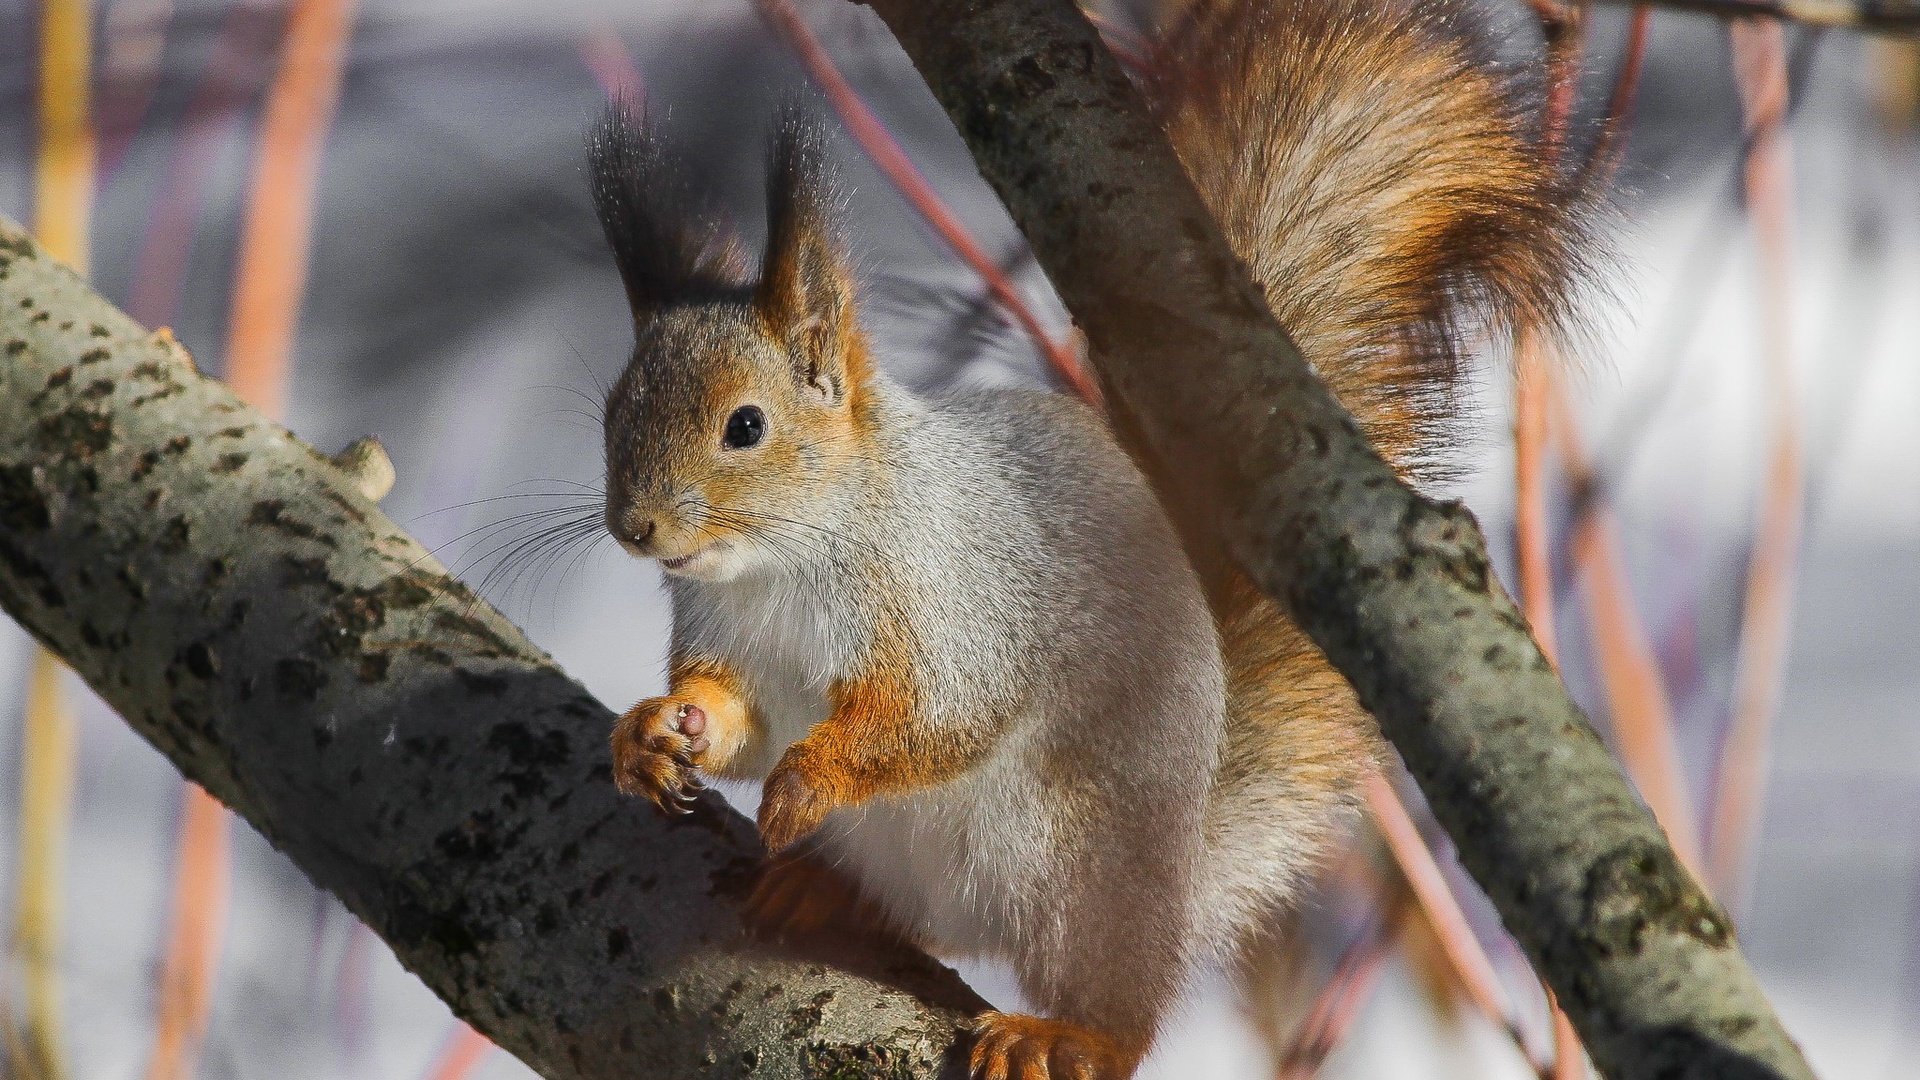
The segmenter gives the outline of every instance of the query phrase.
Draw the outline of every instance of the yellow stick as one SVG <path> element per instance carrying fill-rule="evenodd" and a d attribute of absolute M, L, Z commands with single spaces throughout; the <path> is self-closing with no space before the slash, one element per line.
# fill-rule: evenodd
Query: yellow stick
<path fill-rule="evenodd" d="M 37 650 L 29 678 L 22 763 L 18 877 L 14 936 L 25 992 L 24 1073 L 51 1080 L 65 1075 L 62 1059 L 61 988 L 60 974 L 62 887 L 75 764 L 75 728 L 61 691 L 62 664 L 44 648 Z"/>
<path fill-rule="evenodd" d="M 91 8 L 87 0 L 44 0 L 39 91 L 39 147 L 37 166 L 35 233 L 48 252 L 84 275 L 88 269 L 88 238 L 94 181 L 95 141 L 90 119 Z"/>
<path fill-rule="evenodd" d="M 42 648 L 36 652 L 28 683 L 23 739 L 14 936 L 24 990 L 25 1022 L 21 1042 L 27 1061 L 17 1062 L 29 1075 L 54 1080 L 64 1076 L 60 970 L 62 893 L 75 765 L 75 725 L 61 693 L 62 665 Z M 87 0 L 47 0 L 42 6 L 38 99 L 39 148 L 36 157 L 36 233 L 49 252 L 84 275 L 88 269 L 90 215 L 94 184 L 95 144 L 91 121 L 92 10 Z"/>

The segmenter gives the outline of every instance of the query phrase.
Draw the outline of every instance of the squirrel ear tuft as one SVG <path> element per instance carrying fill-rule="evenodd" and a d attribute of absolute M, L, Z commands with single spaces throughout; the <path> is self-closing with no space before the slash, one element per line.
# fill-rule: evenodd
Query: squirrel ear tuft
<path fill-rule="evenodd" d="M 686 184 L 670 164 L 659 137 L 643 108 L 617 96 L 588 136 L 589 183 L 597 214 L 621 275 L 636 322 L 650 316 L 661 307 L 728 288 L 716 227 L 689 199 Z"/>
<path fill-rule="evenodd" d="M 767 183 L 768 239 L 755 301 L 764 318 L 791 350 L 799 379 L 834 402 L 844 395 L 848 381 L 849 347 L 856 331 L 852 280 L 841 257 L 835 229 L 841 201 L 826 159 L 826 136 L 820 125 L 799 106 L 790 104 L 780 111 L 773 132 Z"/>

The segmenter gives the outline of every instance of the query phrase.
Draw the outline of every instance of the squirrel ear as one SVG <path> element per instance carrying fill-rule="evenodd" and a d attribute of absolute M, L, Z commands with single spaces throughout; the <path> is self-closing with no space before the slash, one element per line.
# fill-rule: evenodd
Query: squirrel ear
<path fill-rule="evenodd" d="M 589 183 L 596 210 L 620 273 L 637 323 L 664 306 L 729 288 L 715 226 L 691 203 L 685 182 L 669 162 L 658 135 L 643 109 L 617 97 L 588 136 Z"/>
<path fill-rule="evenodd" d="M 847 391 L 855 326 L 853 285 L 838 249 L 834 220 L 840 202 L 825 160 L 825 133 L 795 105 L 782 110 L 774 128 L 767 184 L 768 236 L 761 279 L 756 290 L 756 305 L 776 335 L 784 341 L 794 362 L 796 379 L 832 404 L 843 399 Z"/>

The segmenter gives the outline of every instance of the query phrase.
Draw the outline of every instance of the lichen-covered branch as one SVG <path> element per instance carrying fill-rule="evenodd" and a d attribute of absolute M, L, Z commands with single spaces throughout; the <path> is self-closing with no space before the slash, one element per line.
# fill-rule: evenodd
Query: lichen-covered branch
<path fill-rule="evenodd" d="M 1552 986 L 1601 1070 L 1611 1077 L 1809 1077 L 1811 1072 L 1765 1000 L 1723 914 L 1689 877 L 1534 643 L 1524 622 L 1491 573 L 1481 533 L 1464 508 L 1428 501 L 1402 484 L 1368 445 L 1274 320 L 1135 92 L 1071 0 L 866 0 L 889 25 L 959 129 L 1089 339 L 1112 400 L 1164 471 L 1174 466 L 1184 489 L 1170 498 L 1190 520 L 1196 513 L 1251 578 L 1289 608 L 1378 716 L 1478 880 Z"/>
<path fill-rule="evenodd" d="M 461 1016 L 549 1078 L 935 1076 L 945 1069 L 959 1019 L 982 1005 L 951 973 L 916 955 L 779 956 L 743 935 L 737 903 L 760 857 L 752 827 L 709 795 L 689 817 L 669 819 L 616 795 L 609 772 L 610 714 L 496 612 L 457 583 L 368 500 L 391 482 L 384 454 L 369 444 L 329 460 L 196 371 L 167 332 L 147 333 L 47 257 L 13 224 L 0 219 L 0 606 L 64 659 L 185 773 L 227 803 L 379 933 Z"/>

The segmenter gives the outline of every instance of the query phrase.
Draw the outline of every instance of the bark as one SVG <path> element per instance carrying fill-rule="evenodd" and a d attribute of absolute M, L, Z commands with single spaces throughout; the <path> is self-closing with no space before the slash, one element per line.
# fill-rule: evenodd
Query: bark
<path fill-rule="evenodd" d="M 1169 493 L 1175 506 L 1204 509 L 1223 548 L 1266 591 L 1284 603 L 1360 693 L 1404 758 L 1474 874 L 1572 1017 L 1594 1061 L 1608 1077 L 1810 1077 L 1809 1068 L 1762 995 L 1724 914 L 1688 875 L 1529 635 L 1524 621 L 1491 573 L 1481 532 L 1463 507 L 1425 500 L 1394 477 L 1276 324 L 1128 81 L 1070 0 L 866 0 L 885 20 L 944 106 L 1088 337 L 1111 397 L 1156 461 L 1178 463 L 1184 491 Z"/>
<path fill-rule="evenodd" d="M 551 1078 L 958 1076 L 947 1056 L 960 1018 L 983 1005 L 952 973 L 915 954 L 779 954 L 743 935 L 738 902 L 761 854 L 752 826 L 709 795 L 690 816 L 670 819 L 616 795 L 608 769 L 611 714 L 388 520 L 366 496 L 384 490 L 380 456 L 364 448 L 330 461 L 202 376 L 166 330 L 149 335 L 0 218 L 0 605 L 68 664 L 187 775 L 227 803 L 375 930 L 462 1018 Z"/>

